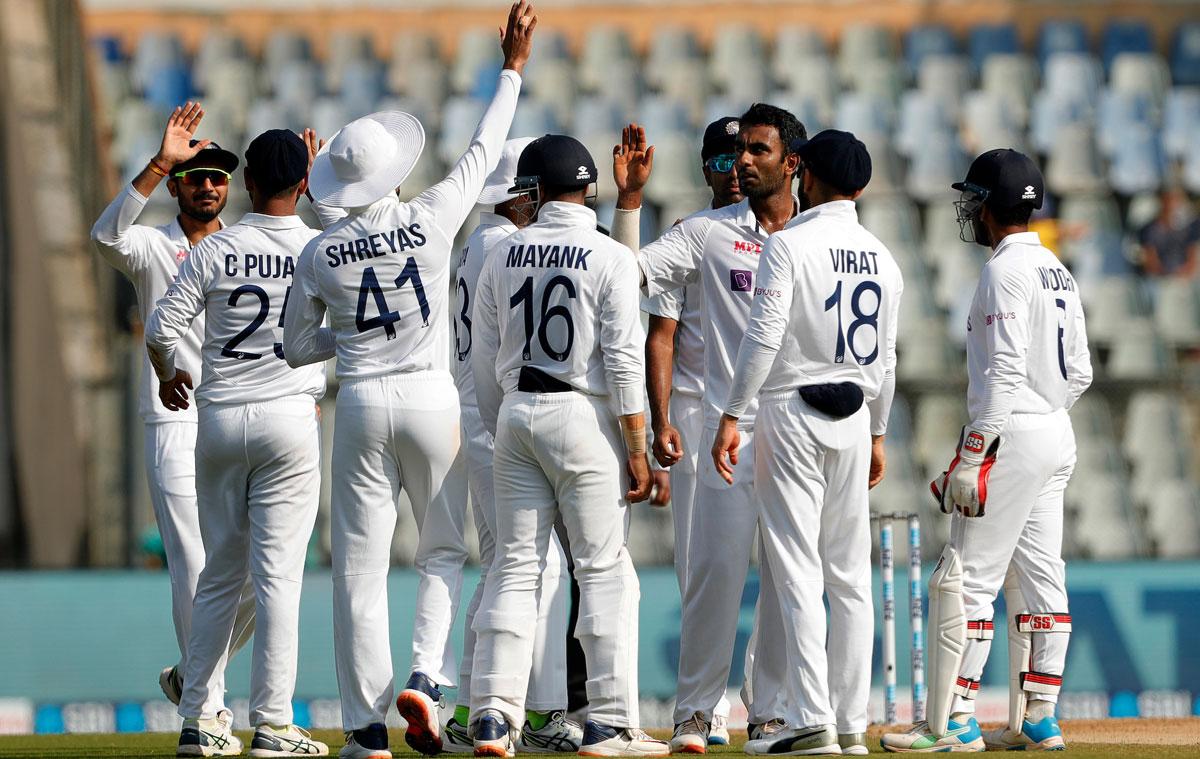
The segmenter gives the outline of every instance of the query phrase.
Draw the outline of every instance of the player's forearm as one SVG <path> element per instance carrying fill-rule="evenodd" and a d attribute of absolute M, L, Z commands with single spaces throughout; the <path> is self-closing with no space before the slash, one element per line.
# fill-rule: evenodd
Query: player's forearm
<path fill-rule="evenodd" d="M 619 416 L 619 422 L 627 453 L 630 457 L 646 455 L 647 449 L 647 442 L 644 413 L 639 412 Z"/>
<path fill-rule="evenodd" d="M 325 361 L 333 357 L 336 351 L 336 341 L 331 329 L 323 327 L 308 329 L 298 328 L 290 331 L 285 327 L 283 342 L 284 355 L 288 365 L 294 368 Z"/>
<path fill-rule="evenodd" d="M 157 344 L 151 343 L 147 333 L 147 349 L 150 362 L 158 379 L 163 382 L 169 381 L 175 377 L 176 373 L 174 347 L 165 348 Z"/>
<path fill-rule="evenodd" d="M 132 181 L 132 185 L 143 197 L 149 197 L 162 180 L 166 178 L 174 167 L 171 163 L 156 155 L 146 165 Z"/>
<path fill-rule="evenodd" d="M 112 247 L 119 244 L 130 226 L 134 224 L 146 205 L 149 193 L 143 193 L 137 189 L 136 185 L 125 185 L 103 212 L 91 229 L 91 239 L 107 247 Z"/>
<path fill-rule="evenodd" d="M 613 239 L 629 248 L 636 255 L 640 248 L 640 196 L 637 204 L 626 210 L 618 201 L 617 209 L 614 214 L 611 235 Z"/>
<path fill-rule="evenodd" d="M 646 342 L 647 390 L 652 430 L 658 432 L 669 420 L 669 402 L 672 386 L 674 350 L 674 338 L 677 322 L 660 317 L 650 316 L 650 332 Z"/>
<path fill-rule="evenodd" d="M 1011 413 L 1020 382 L 1005 375 L 1000 375 L 992 372 L 985 381 L 985 389 L 979 404 L 979 411 L 971 421 L 970 427 L 979 432 L 1000 435 Z"/>
<path fill-rule="evenodd" d="M 768 375 L 778 352 L 778 348 L 763 344 L 747 337 L 742 340 L 739 350 L 729 397 L 725 406 L 725 414 L 734 418 L 740 418 L 757 395 Z"/>
<path fill-rule="evenodd" d="M 873 437 L 882 438 L 886 434 L 891 407 L 894 399 L 895 389 L 895 374 L 893 369 L 886 372 L 878 395 L 867 404 L 870 418 L 871 433 Z"/>

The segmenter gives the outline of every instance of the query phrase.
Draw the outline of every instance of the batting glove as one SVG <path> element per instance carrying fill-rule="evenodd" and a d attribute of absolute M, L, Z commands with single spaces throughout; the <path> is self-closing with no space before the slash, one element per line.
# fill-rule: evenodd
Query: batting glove
<path fill-rule="evenodd" d="M 988 479 L 998 451 L 999 439 L 996 434 L 980 432 L 963 427 L 955 458 L 951 463 L 949 469 L 931 483 L 931 490 L 943 513 L 957 511 L 967 517 L 983 516 L 986 506 Z"/>

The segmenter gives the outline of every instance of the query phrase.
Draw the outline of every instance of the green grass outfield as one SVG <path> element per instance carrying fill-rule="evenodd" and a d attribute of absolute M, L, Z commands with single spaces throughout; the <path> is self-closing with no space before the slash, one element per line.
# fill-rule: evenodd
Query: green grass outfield
<path fill-rule="evenodd" d="M 119 734 L 31 736 L 0 736 L 0 758 L 8 759 L 86 757 L 175 757 L 176 735 L 160 733 L 155 734 Z M 1196 746 L 1156 746 L 1104 744 L 1069 742 L 1070 759 L 1088 759 L 1118 756 L 1122 759 L 1157 759 L 1161 757 L 1196 757 L 1200 752 Z M 391 743 L 395 756 L 408 758 L 420 756 L 408 749 L 402 738 L 403 730 L 391 730 Z M 344 740 L 340 731 L 314 731 L 314 737 L 330 745 L 334 757 Z M 727 747 L 711 748 L 709 754 L 742 756 L 741 747 L 745 739 L 735 734 L 734 745 Z M 870 740 L 872 754 L 883 754 L 876 738 Z M 248 746 L 252 733 L 238 732 L 244 743 Z M 519 757 L 542 757 L 546 755 L 518 754 Z M 248 747 L 243 755 L 248 755 Z"/>

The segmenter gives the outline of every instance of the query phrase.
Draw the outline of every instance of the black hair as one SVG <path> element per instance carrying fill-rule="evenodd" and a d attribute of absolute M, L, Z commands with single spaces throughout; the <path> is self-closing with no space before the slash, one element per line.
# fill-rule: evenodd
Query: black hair
<path fill-rule="evenodd" d="M 254 182 L 257 189 L 264 198 L 274 199 L 287 197 L 294 193 L 302 180 L 296 182 L 290 186 L 282 187 L 276 187 L 278 181 L 265 181 L 259 177 L 252 167 L 247 166 L 247 170 Z"/>
<path fill-rule="evenodd" d="M 542 201 L 547 201 L 564 196 L 586 191 L 589 185 L 555 185 L 543 184 L 542 196 L 541 197 Z"/>
<path fill-rule="evenodd" d="M 807 138 L 807 133 L 805 127 L 793 114 L 786 110 L 769 104 L 761 103 L 754 103 L 740 118 L 739 122 L 742 129 L 751 126 L 768 126 L 776 129 L 783 144 L 784 156 L 791 154 L 791 145 L 794 140 Z"/>
<path fill-rule="evenodd" d="M 999 209 L 989 206 L 989 209 L 996 224 L 1002 227 L 1027 226 L 1034 210 L 1033 205 L 1026 203 L 1021 203 L 1006 209 Z"/>

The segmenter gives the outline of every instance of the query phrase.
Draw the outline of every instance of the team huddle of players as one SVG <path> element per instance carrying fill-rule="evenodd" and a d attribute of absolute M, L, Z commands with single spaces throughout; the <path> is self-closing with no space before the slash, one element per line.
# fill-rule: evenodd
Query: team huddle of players
<path fill-rule="evenodd" d="M 873 631 L 868 491 L 883 478 L 903 279 L 888 248 L 858 222 L 855 201 L 871 179 L 868 150 L 851 134 L 830 129 L 810 137 L 792 113 L 764 103 L 709 125 L 699 153 L 714 200 L 645 246 L 639 239 L 641 192 L 653 175 L 653 149 L 636 123 L 625 129 L 612 157 L 618 198 L 611 237 L 598 230 L 589 192 L 599 173 L 588 150 L 568 135 L 507 140 L 537 19 L 527 0 L 518 0 L 501 35 L 504 70 L 469 146 L 445 179 L 405 203 L 395 195 L 425 144 L 421 123 L 404 112 L 380 112 L 349 123 L 324 144 L 314 134 L 272 129 L 250 142 L 243 172 L 253 211 L 226 228 L 219 219 L 239 157 L 194 136 L 204 111 L 191 102 L 172 113 L 159 152 L 106 210 L 92 232 L 104 256 L 134 281 L 146 326 L 147 363 L 142 402 L 151 497 L 168 556 L 181 661 L 159 677 L 184 720 L 177 751 L 186 756 L 234 755 L 243 751 L 223 699 L 226 662 L 254 634 L 250 706 L 253 756 L 327 755 L 329 748 L 293 724 L 301 580 L 320 495 L 319 420 L 314 402 L 325 394 L 325 361 L 335 358 L 338 387 L 332 451 L 331 516 L 335 650 L 347 758 L 390 757 L 385 719 L 394 691 L 386 581 L 398 499 L 404 490 L 419 528 L 411 675 L 395 701 L 414 750 L 505 757 L 520 752 L 657 757 L 729 742 L 727 687 L 743 588 L 757 537 L 762 579 L 743 686 L 750 754 L 865 754 Z M 929 721 L 882 738 L 889 751 L 1063 748 L 1054 712 L 1070 628 L 1061 555 L 1062 497 L 1076 457 L 1067 410 L 1091 382 L 1090 360 L 1075 281 L 1026 225 L 1043 198 L 1042 176 L 1029 158 L 1008 149 L 982 154 L 956 189 L 963 237 L 992 249 L 966 324 L 970 422 L 934 494 L 953 520 L 952 535 L 930 582 Z M 670 473 L 682 618 L 674 736 L 656 741 L 639 728 L 637 673 L 638 580 L 627 547 L 630 505 L 651 495 L 650 455 Z M 1009 598 L 1011 725 L 983 736 L 972 712 L 992 633 L 992 602 L 1002 587 Z M 566 567 L 580 585 L 577 637 L 586 657 L 588 702 L 583 725 L 566 717 Z M 467 636 L 460 661 L 450 643 L 462 589 L 468 492 L 480 541 L 483 575 L 465 612 Z M 181 213 L 162 228 L 133 223 L 163 178 Z M 452 275 L 453 240 L 476 205 L 483 210 Z M 312 201 L 323 230 L 309 229 L 295 212 L 302 195 Z M 458 707 L 444 725 L 438 713 L 445 687 L 458 687 Z"/>

